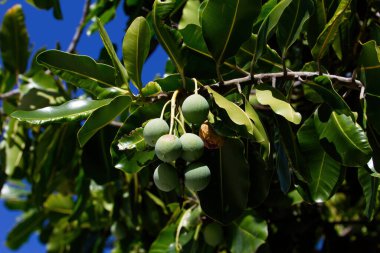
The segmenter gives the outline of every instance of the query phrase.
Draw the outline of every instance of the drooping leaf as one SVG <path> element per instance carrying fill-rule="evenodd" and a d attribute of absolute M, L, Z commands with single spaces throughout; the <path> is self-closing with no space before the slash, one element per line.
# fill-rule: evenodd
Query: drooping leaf
<path fill-rule="evenodd" d="M 259 247 L 266 242 L 268 235 L 268 231 L 267 224 L 265 220 L 258 217 L 255 213 L 251 211 L 247 211 L 243 216 L 236 221 L 233 222 L 231 226 L 232 230 L 231 237 L 231 253 L 247 253 L 256 252 Z"/>
<path fill-rule="evenodd" d="M 366 135 L 361 127 L 348 116 L 343 114 L 339 114 L 333 110 L 330 115 L 329 110 L 322 110 L 325 108 L 321 107 L 315 112 L 314 122 L 319 138 L 319 140 L 326 152 L 332 157 L 340 162 L 345 166 L 358 167 L 365 165 L 370 159 L 372 154 L 372 150 L 370 146 Z"/>
<path fill-rule="evenodd" d="M 216 62 L 218 67 L 222 64 L 224 60 L 234 55 L 245 40 L 246 41 L 251 35 L 251 29 L 253 24 L 260 12 L 261 6 L 261 1 L 253 0 L 232 0 L 228 1 L 220 0 L 209 0 L 201 16 L 202 30 L 208 48 Z"/>
<path fill-rule="evenodd" d="M 32 111 L 16 111 L 11 114 L 11 117 L 15 118 L 21 121 L 27 122 L 33 124 L 42 124 L 49 123 L 73 121 L 80 120 L 87 117 L 94 111 L 99 108 L 111 103 L 112 99 L 97 100 L 93 100 L 75 99 L 58 106 L 52 106 Z"/>
<path fill-rule="evenodd" d="M 200 1 L 198 0 L 188 0 L 185 5 L 183 9 L 181 18 L 179 22 L 178 27 L 180 29 L 184 29 L 187 25 L 192 24 L 200 26 L 199 25 L 199 12 L 198 12 L 200 5 Z"/>
<path fill-rule="evenodd" d="M 340 177 L 341 171 L 341 164 L 329 156 L 320 145 L 317 132 L 314 125 L 314 117 L 312 116 L 306 120 L 297 133 L 297 138 L 300 145 L 301 151 L 304 157 L 305 165 L 310 172 L 311 176 L 311 179 L 307 186 L 313 201 L 318 203 L 328 200 L 333 194 Z"/>
<path fill-rule="evenodd" d="M 10 119 L 8 125 L 8 129 L 4 133 L 4 138 L 2 141 L 0 146 L 4 145 L 5 151 L 5 157 L 2 163 L 6 163 L 4 165 L 4 171 L 6 175 L 11 177 L 15 173 L 16 169 L 22 167 L 23 163 L 23 156 L 25 145 L 26 147 L 25 140 L 25 134 L 19 122 L 15 119 Z"/>
<path fill-rule="evenodd" d="M 282 52 L 282 58 L 284 59 L 290 46 L 297 40 L 302 30 L 304 25 L 312 14 L 314 10 L 314 5 L 312 0 L 293 0 L 289 6 L 285 10 L 282 15 L 278 24 L 277 33 L 277 40 L 280 48 Z"/>
<path fill-rule="evenodd" d="M 333 42 L 340 26 L 344 20 L 347 11 L 351 3 L 351 0 L 341 0 L 339 5 L 334 14 L 334 15 L 325 26 L 323 31 L 318 37 L 316 42 L 312 49 L 311 53 L 316 61 L 320 61 L 324 56 L 327 52 L 329 47 Z"/>
<path fill-rule="evenodd" d="M 91 114 L 78 132 L 78 140 L 82 148 L 88 140 L 100 129 L 102 128 L 115 118 L 130 106 L 131 101 L 131 97 L 127 96 L 118 96 L 110 101 L 109 104 L 104 105 L 104 106 L 97 109 L 93 112 Z"/>
<path fill-rule="evenodd" d="M 203 190 L 198 193 L 202 209 L 207 215 L 220 222 L 226 224 L 238 217 L 245 209 L 247 204 L 250 185 L 249 174 L 249 167 L 245 157 L 245 153 L 244 146 L 241 140 L 228 138 L 224 140 L 224 145 L 217 151 L 211 152 L 207 156 L 207 164 L 210 168 L 212 176 L 209 185 Z"/>
<path fill-rule="evenodd" d="M 292 106 L 288 103 L 283 95 L 279 91 L 272 87 L 268 85 L 260 85 L 256 87 L 256 96 L 259 103 L 263 105 L 269 105 L 273 111 L 277 114 L 282 116 L 289 121 L 295 124 L 299 124 L 302 118 L 301 114 L 295 111 Z"/>
<path fill-rule="evenodd" d="M 325 7 L 325 1 L 319 0 L 315 1 L 314 0 L 315 5 L 315 9 L 314 13 L 310 18 L 308 22 L 308 27 L 307 31 L 308 37 L 307 35 L 307 40 L 311 48 L 314 46 L 317 39 L 323 30 L 327 22 L 327 11 Z"/>
<path fill-rule="evenodd" d="M 0 44 L 2 60 L 5 68 L 14 74 L 19 74 L 23 73 L 26 69 L 28 61 L 29 55 L 29 37 L 26 28 L 24 19 L 24 14 L 22 8 L 20 4 L 17 4 L 12 7 L 8 9 L 3 18 L 3 21 L 0 32 Z"/>
<path fill-rule="evenodd" d="M 83 89 L 97 97 L 98 97 L 103 93 L 107 93 L 106 88 L 113 88 L 120 92 L 126 92 L 116 87 L 115 82 L 115 69 L 109 65 L 98 63 L 88 56 L 71 54 L 56 50 L 48 50 L 41 53 L 37 56 L 37 61 L 51 70 L 55 74 L 62 78 L 64 80 L 78 87 Z"/>
<path fill-rule="evenodd" d="M 143 85 L 141 79 L 141 74 L 143 65 L 148 55 L 150 46 L 150 40 L 151 36 L 150 33 L 150 29 L 148 23 L 144 17 L 137 17 L 132 23 L 129 27 L 125 35 L 123 42 L 123 56 L 124 64 L 133 84 L 141 91 Z"/>
<path fill-rule="evenodd" d="M 375 177 L 371 176 L 370 172 L 365 169 L 366 168 L 359 167 L 358 170 L 358 176 L 359 182 L 362 188 L 366 203 L 365 213 L 368 218 L 368 219 L 372 220 L 374 216 L 377 200 L 378 190 L 380 183 L 380 178 Z"/>
<path fill-rule="evenodd" d="M 161 231 L 156 239 L 152 244 L 148 252 L 151 253 L 176 253 L 175 240 L 176 225 L 174 224 L 170 224 L 161 230 Z"/>
<path fill-rule="evenodd" d="M 96 20 L 101 38 L 106 49 L 113 63 L 115 69 L 117 80 L 118 80 L 120 85 L 121 85 L 128 90 L 129 90 L 128 81 L 129 79 L 127 71 L 121 62 L 117 55 L 113 46 L 113 44 L 108 35 L 101 21 L 97 18 Z"/>
<path fill-rule="evenodd" d="M 267 42 L 269 38 L 272 34 L 274 29 L 277 25 L 281 17 L 281 16 L 286 8 L 292 1 L 293 0 L 283 0 L 278 3 L 268 14 L 263 21 L 259 29 L 257 37 L 257 41 L 255 47 L 255 51 L 254 49 L 255 54 L 252 60 L 253 66 L 261 56 L 266 46 Z"/>

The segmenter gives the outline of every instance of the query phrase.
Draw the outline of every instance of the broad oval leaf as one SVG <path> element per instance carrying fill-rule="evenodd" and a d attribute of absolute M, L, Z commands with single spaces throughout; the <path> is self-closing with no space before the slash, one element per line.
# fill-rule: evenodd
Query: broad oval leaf
<path fill-rule="evenodd" d="M 320 145 L 318 135 L 314 125 L 314 117 L 312 116 L 306 120 L 297 133 L 297 137 L 302 153 L 305 158 L 304 160 L 306 164 L 305 166 L 310 172 L 311 176 L 310 180 L 306 186 L 313 201 L 318 203 L 328 200 L 334 193 L 342 171 L 340 163 L 329 156 Z"/>
<path fill-rule="evenodd" d="M 236 221 L 233 222 L 231 226 L 232 230 L 231 237 L 231 253 L 250 253 L 255 252 L 261 245 L 265 243 L 268 236 L 268 229 L 267 224 L 265 220 L 258 217 L 251 211 L 247 211 L 245 215 L 244 215 Z"/>
<path fill-rule="evenodd" d="M 202 30 L 207 46 L 218 66 L 222 64 L 224 60 L 234 55 L 243 43 L 245 41 L 250 37 L 253 24 L 260 12 L 261 6 L 261 1 L 257 0 L 231 0 L 227 1 L 223 0 L 209 0 L 201 16 Z"/>
<path fill-rule="evenodd" d="M 180 29 L 184 29 L 187 25 L 192 24 L 199 26 L 200 25 L 199 20 L 199 11 L 200 5 L 201 5 L 200 0 L 187 0 L 187 1 L 183 9 L 181 18 L 179 22 L 178 27 Z"/>
<path fill-rule="evenodd" d="M 372 150 L 368 142 L 367 136 L 361 127 L 356 123 L 349 116 L 332 111 L 331 114 L 321 109 L 321 106 L 315 113 L 314 122 L 316 130 L 319 136 L 319 140 L 325 150 L 330 156 L 339 161 L 345 166 L 358 167 L 365 165 L 370 159 L 372 154 Z"/>
<path fill-rule="evenodd" d="M 109 103 L 95 110 L 86 121 L 83 125 L 78 132 L 78 140 L 82 148 L 88 140 L 98 131 L 105 126 L 125 110 L 129 107 L 132 100 L 130 96 L 118 96 L 110 101 Z"/>
<path fill-rule="evenodd" d="M 256 91 L 256 96 L 259 103 L 263 105 L 269 105 L 273 111 L 277 114 L 282 116 L 289 121 L 295 124 L 299 124 L 302 118 L 301 114 L 295 111 L 291 105 L 286 101 L 284 96 L 278 91 L 274 88 L 268 85 L 258 85 Z"/>
<path fill-rule="evenodd" d="M 37 61 L 49 69 L 64 80 L 80 88 L 81 88 L 97 97 L 108 92 L 105 88 L 114 88 L 120 92 L 127 92 L 115 87 L 115 69 L 108 65 L 95 62 L 92 58 L 84 55 L 78 55 L 66 53 L 58 50 L 48 50 L 41 53 L 37 56 Z"/>
<path fill-rule="evenodd" d="M 302 30 L 304 25 L 312 14 L 314 10 L 314 5 L 312 0 L 293 0 L 291 4 L 287 7 L 282 15 L 278 24 L 277 33 L 277 40 L 282 52 L 282 58 L 284 59 L 290 46 L 297 40 Z"/>
<path fill-rule="evenodd" d="M 17 111 L 13 112 L 10 116 L 19 120 L 33 124 L 40 124 L 62 122 L 80 120 L 87 117 L 94 111 L 99 108 L 109 104 L 113 99 L 93 100 L 75 99 L 58 106 L 53 106 L 47 107 L 32 111 Z"/>
<path fill-rule="evenodd" d="M 342 23 L 344 21 L 345 15 L 350 5 L 352 0 L 341 0 L 339 5 L 335 12 L 333 17 L 330 20 L 325 26 L 323 31 L 318 37 L 316 42 L 311 52 L 315 60 L 319 61 L 319 60 L 323 58 L 327 51 L 329 47 L 334 41 L 336 35 L 339 30 L 339 27 Z"/>
<path fill-rule="evenodd" d="M 15 74 L 20 74 L 24 72 L 26 68 L 28 62 L 29 54 L 29 39 L 24 20 L 25 19 L 24 14 L 22 8 L 20 4 L 17 4 L 12 7 L 8 9 L 3 18 L 2 26 L 0 32 L 0 44 L 2 59 L 5 68 Z"/>
<path fill-rule="evenodd" d="M 126 33 L 124 38 L 122 47 L 123 51 L 123 58 L 125 67 L 132 82 L 138 89 L 140 91 L 142 88 L 141 74 L 143 65 L 148 55 L 150 46 L 150 40 L 151 36 L 150 29 L 148 23 L 144 17 L 137 17 L 132 23 L 129 27 Z"/>
<path fill-rule="evenodd" d="M 247 204 L 250 185 L 249 170 L 249 165 L 245 158 L 245 150 L 242 141 L 238 139 L 226 138 L 223 145 L 218 151 L 207 153 L 207 164 L 210 168 L 212 176 L 209 185 L 203 190 L 198 193 L 202 210 L 210 217 L 220 222 L 225 224 L 229 223 L 240 215 L 245 209 Z"/>

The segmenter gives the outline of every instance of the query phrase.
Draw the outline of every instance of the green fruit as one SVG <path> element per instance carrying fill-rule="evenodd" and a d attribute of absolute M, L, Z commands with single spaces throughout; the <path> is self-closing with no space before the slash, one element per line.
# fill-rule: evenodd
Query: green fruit
<path fill-rule="evenodd" d="M 185 180 L 185 186 L 194 191 L 200 191 L 204 189 L 208 184 L 209 183 L 211 174 L 209 169 L 207 165 L 204 164 L 199 162 L 196 162 L 191 164 L 186 168 L 184 176 Z"/>
<path fill-rule="evenodd" d="M 223 239 L 223 230 L 221 226 L 217 223 L 213 222 L 213 223 L 208 224 L 205 228 L 203 232 L 205 242 L 211 246 L 214 247 L 221 243 Z"/>
<path fill-rule="evenodd" d="M 161 136 L 157 141 L 155 147 L 155 153 L 160 160 L 166 162 L 170 162 L 175 160 L 180 157 L 182 150 L 182 146 L 180 141 L 178 137 L 177 137 L 173 135 L 168 134 Z"/>
<path fill-rule="evenodd" d="M 197 160 L 202 156 L 204 148 L 204 143 L 202 139 L 197 135 L 190 133 L 185 133 L 180 137 L 180 141 L 182 145 L 182 152 L 181 157 L 185 160 L 189 162 L 192 162 Z"/>
<path fill-rule="evenodd" d="M 159 189 L 163 191 L 168 192 L 174 189 L 178 186 L 178 176 L 175 168 L 171 165 L 166 163 L 161 163 L 155 170 L 153 176 L 154 182 L 158 189 Z"/>
<path fill-rule="evenodd" d="M 169 133 L 169 127 L 165 120 L 158 118 L 156 118 L 151 120 L 145 125 L 143 132 L 143 136 L 146 143 L 150 146 L 154 147 L 158 139 L 165 134 Z"/>
<path fill-rule="evenodd" d="M 207 118 L 209 111 L 209 105 L 206 99 L 200 95 L 196 94 L 193 94 L 185 99 L 182 105 L 182 111 L 185 118 L 188 122 L 195 124 L 200 124 L 204 122 Z"/>

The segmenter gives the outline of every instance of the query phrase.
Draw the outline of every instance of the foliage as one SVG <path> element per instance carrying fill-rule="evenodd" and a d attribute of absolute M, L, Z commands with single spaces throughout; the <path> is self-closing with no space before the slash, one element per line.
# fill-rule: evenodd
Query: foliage
<path fill-rule="evenodd" d="M 0 45 L 3 65 L 0 70 L 1 125 L 0 160 L 0 193 L 9 209 L 23 211 L 22 217 L 7 237 L 7 246 L 17 250 L 35 230 L 49 252 L 103 252 L 103 248 L 112 248 L 112 252 L 230 252 L 234 253 L 255 252 L 368 251 L 378 249 L 379 219 L 378 195 L 380 168 L 380 89 L 377 83 L 380 78 L 380 44 L 379 2 L 374 0 L 154 0 L 96 1 L 84 14 L 82 28 L 89 23 L 89 34 L 98 31 L 108 54 L 107 60 L 52 49 L 40 51 L 30 58 L 29 38 L 21 5 L 15 5 L 6 12 L 0 31 Z M 176 139 L 174 158 L 165 157 L 170 143 L 160 141 L 160 155 L 156 155 L 155 143 L 145 143 L 143 129 L 150 119 L 166 120 L 170 128 L 167 139 L 172 135 L 179 137 L 186 132 L 199 135 L 204 143 L 204 149 L 191 143 L 185 145 Z M 123 56 L 119 58 L 103 25 L 111 20 L 121 5 L 130 19 L 122 45 Z M 141 80 L 142 67 L 158 43 L 170 57 L 162 77 L 145 84 Z M 53 9 L 55 18 L 63 18 L 58 0 L 29 0 L 31 4 L 41 9 Z M 182 114 L 182 102 L 195 93 L 206 99 L 205 106 L 191 103 Z M 203 234 L 209 224 L 217 226 L 218 234 L 209 245 Z M 191 164 L 179 156 L 183 145 L 196 164 Z M 167 170 L 154 171 L 158 167 L 170 168 L 170 178 L 163 178 Z M 203 122 L 194 121 L 187 116 L 188 110 Z M 203 107 L 202 114 L 207 115 L 206 122 L 199 116 L 198 107 Z"/>

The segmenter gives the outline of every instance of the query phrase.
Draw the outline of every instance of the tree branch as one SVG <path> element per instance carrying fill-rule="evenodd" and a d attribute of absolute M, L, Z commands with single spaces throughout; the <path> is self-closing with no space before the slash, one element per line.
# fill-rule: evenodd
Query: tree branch
<path fill-rule="evenodd" d="M 82 16 L 78 25 L 76 29 L 75 33 L 69 46 L 67 50 L 68 53 L 72 53 L 74 52 L 82 34 L 85 24 L 86 17 L 88 13 L 91 2 L 90 0 L 85 0 L 85 3 L 83 9 Z"/>
<path fill-rule="evenodd" d="M 1 100 L 9 98 L 16 95 L 19 95 L 20 93 L 19 89 L 16 89 L 12 90 L 8 92 L 1 94 L 0 93 L 0 98 Z"/>

